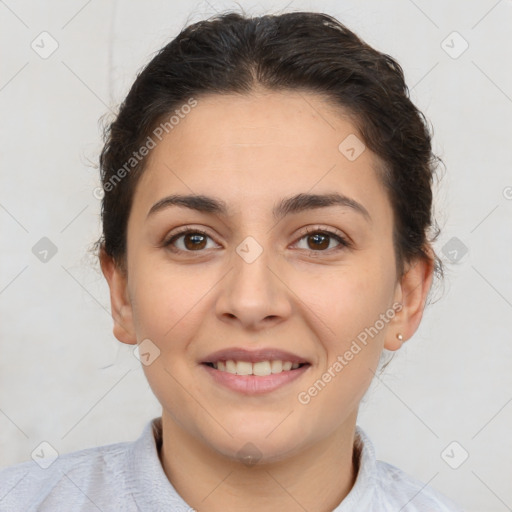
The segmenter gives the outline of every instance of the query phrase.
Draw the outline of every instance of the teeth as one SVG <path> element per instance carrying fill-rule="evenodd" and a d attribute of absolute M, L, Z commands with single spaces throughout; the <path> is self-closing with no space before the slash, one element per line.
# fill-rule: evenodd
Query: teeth
<path fill-rule="evenodd" d="M 276 360 L 271 362 L 271 372 L 274 373 L 278 373 L 282 372 L 283 368 L 283 365 L 282 361 Z"/>
<path fill-rule="evenodd" d="M 236 362 L 236 373 L 239 375 L 251 375 L 253 372 L 253 364 L 249 362 L 240 361 Z"/>
<path fill-rule="evenodd" d="M 226 366 L 225 371 L 229 373 L 236 374 L 236 368 L 237 368 L 236 364 L 233 360 L 230 360 L 226 361 Z M 219 368 L 214 364 L 215 367 Z"/>
<path fill-rule="evenodd" d="M 224 371 L 232 374 L 243 375 L 248 375 L 265 376 L 299 368 L 299 363 L 293 363 L 289 361 L 271 360 L 273 361 L 262 361 L 254 363 L 243 361 L 238 361 L 228 360 L 226 361 L 220 361 L 212 364 L 217 370 Z"/>
<path fill-rule="evenodd" d="M 261 362 L 253 363 L 252 366 L 252 372 L 254 375 L 263 376 L 270 375 L 271 373 L 271 369 L 270 362 L 268 361 L 263 361 Z"/>

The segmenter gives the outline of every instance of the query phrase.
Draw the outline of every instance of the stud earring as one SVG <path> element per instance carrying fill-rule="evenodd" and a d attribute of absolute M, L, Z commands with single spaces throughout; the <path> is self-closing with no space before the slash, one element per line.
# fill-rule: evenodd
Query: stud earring
<path fill-rule="evenodd" d="M 397 339 L 400 341 L 404 340 L 403 339 L 403 337 L 401 333 L 400 333 L 396 335 Z"/>

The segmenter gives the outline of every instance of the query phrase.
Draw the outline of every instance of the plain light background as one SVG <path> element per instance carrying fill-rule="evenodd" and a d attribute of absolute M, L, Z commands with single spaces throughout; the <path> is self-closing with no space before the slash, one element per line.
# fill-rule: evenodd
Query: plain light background
<path fill-rule="evenodd" d="M 508 1 L 307 1 L 174 2 L 56 1 L 34 2 L 0 1 L 0 82 L 1 130 L 0 219 L 2 248 L 0 259 L 0 467 L 27 460 L 42 441 L 50 442 L 60 453 L 137 438 L 148 421 L 162 412 L 130 347 L 122 344 L 113 337 L 108 287 L 88 249 L 100 234 L 100 201 L 92 194 L 100 181 L 96 163 L 102 143 L 99 119 L 105 114 L 112 116 L 141 67 L 187 24 L 231 8 L 255 15 L 303 10 L 323 11 L 336 17 L 373 46 L 397 59 L 404 69 L 411 96 L 433 125 L 435 150 L 447 166 L 437 190 L 436 211 L 442 234 L 435 247 L 448 268 L 444 285 L 432 293 L 439 300 L 427 307 L 421 326 L 367 393 L 358 422 L 372 438 L 379 459 L 392 463 L 459 502 L 468 511 L 500 512 L 512 509 L 512 340 L 512 150 L 512 46 L 510 42 L 512 2 Z M 38 252 L 45 236 L 57 249 L 42 262 Z"/>

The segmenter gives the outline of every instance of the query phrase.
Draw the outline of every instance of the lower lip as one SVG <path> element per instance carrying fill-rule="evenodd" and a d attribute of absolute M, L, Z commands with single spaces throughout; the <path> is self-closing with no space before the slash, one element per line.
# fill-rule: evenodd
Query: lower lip
<path fill-rule="evenodd" d="M 297 379 L 307 371 L 310 365 L 305 365 L 296 369 L 291 370 L 266 376 L 244 375 L 238 375 L 223 371 L 218 370 L 203 363 L 202 366 L 216 382 L 230 389 L 241 393 L 250 395 L 267 393 L 276 390 Z"/>

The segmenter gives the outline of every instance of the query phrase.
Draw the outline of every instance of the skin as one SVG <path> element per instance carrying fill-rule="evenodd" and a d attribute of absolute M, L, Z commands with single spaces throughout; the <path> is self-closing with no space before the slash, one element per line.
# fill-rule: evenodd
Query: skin
<path fill-rule="evenodd" d="M 188 504 L 200 511 L 238 510 L 330 511 L 340 503 L 352 488 L 358 471 L 351 459 L 359 403 L 371 382 L 383 348 L 396 351 L 418 329 L 433 275 L 432 260 L 409 262 L 402 278 L 396 275 L 392 238 L 393 216 L 390 201 L 378 175 L 379 158 L 367 148 L 354 162 L 347 159 L 337 147 L 348 135 L 359 133 L 349 117 L 315 93 L 254 91 L 251 95 L 212 95 L 198 98 L 198 105 L 153 149 L 135 192 L 127 230 L 127 274 L 102 251 L 101 266 L 110 288 L 114 336 L 123 343 L 134 344 L 148 338 L 160 349 L 160 356 L 143 368 L 150 386 L 162 405 L 163 443 L 161 459 L 165 474 Z M 275 391 L 260 396 L 246 396 L 216 385 L 200 363 L 213 351 L 236 346 L 251 349 L 273 347 L 290 351 L 312 362 L 302 377 Z M 342 193 L 365 206 L 372 221 L 348 207 L 333 206 L 289 214 L 277 223 L 270 214 L 277 201 L 298 193 Z M 346 351 L 357 335 L 375 323 L 396 302 L 403 307 L 307 405 L 297 399 Z M 221 216 L 173 206 L 146 218 L 151 206 L 167 195 L 176 194 L 204 194 L 224 200 L 230 209 L 229 215 Z M 198 249 L 184 236 L 173 244 L 187 253 L 176 254 L 162 243 L 185 224 L 209 232 Z M 249 265 L 235 250 L 248 235 L 254 238 L 264 251 Z M 351 248 L 342 247 L 333 237 L 318 241 L 304 229 L 335 231 L 353 243 Z M 249 441 L 257 448 L 261 459 L 252 467 L 240 460 Z"/>

